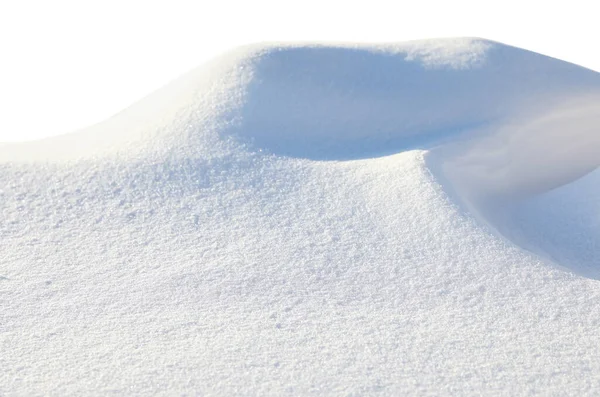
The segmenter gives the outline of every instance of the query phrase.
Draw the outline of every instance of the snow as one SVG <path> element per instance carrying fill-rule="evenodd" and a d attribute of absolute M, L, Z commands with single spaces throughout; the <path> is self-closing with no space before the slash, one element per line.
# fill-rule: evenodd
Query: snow
<path fill-rule="evenodd" d="M 169 395 L 472 395 L 476 394 L 589 395 L 600 387 L 600 244 L 599 134 L 600 74 L 571 64 L 482 39 L 446 39 L 395 44 L 268 44 L 243 47 L 195 70 L 111 119 L 87 130 L 36 142 L 0 146 L 0 347 L 0 395 L 164 394 Z"/>

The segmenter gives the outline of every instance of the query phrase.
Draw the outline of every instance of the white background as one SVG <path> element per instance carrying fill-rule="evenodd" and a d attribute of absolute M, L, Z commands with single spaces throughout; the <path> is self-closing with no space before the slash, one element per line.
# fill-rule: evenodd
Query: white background
<path fill-rule="evenodd" d="M 54 0 L 50 1 L 0 0 L 0 141 L 28 140 L 68 132 L 103 120 L 202 62 L 234 46 L 251 42 L 289 40 L 356 41 L 392 41 L 451 36 L 478 36 L 529 49 L 600 71 L 600 26 L 594 1 L 473 1 L 465 0 L 443 1 L 323 1 L 307 0 L 294 2 L 262 0 L 244 1 L 225 0 L 203 1 L 145 1 L 123 0 L 85 1 Z"/>

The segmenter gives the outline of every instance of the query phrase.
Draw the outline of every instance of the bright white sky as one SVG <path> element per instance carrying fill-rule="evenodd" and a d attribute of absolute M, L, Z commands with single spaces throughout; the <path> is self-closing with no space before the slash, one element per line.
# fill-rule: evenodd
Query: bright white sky
<path fill-rule="evenodd" d="M 0 0 L 0 141 L 28 140 L 68 132 L 101 121 L 206 60 L 234 46 L 256 41 L 301 40 L 346 41 L 395 41 L 448 36 L 478 36 L 533 50 L 600 71 L 600 25 L 594 0 L 547 1 L 525 0 L 472 0 L 351 1 L 303 0 L 294 2 L 263 0 L 167 0 L 163 1 L 113 0 L 94 1 L 90 0 Z"/>

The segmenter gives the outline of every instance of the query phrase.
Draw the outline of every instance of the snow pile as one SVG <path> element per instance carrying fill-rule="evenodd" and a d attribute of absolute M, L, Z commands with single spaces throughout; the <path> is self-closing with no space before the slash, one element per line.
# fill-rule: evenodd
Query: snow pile
<path fill-rule="evenodd" d="M 0 146 L 0 301 L 2 306 L 0 394 L 169 394 L 231 395 L 588 394 L 600 387 L 600 283 L 600 209 L 599 138 L 600 74 L 533 53 L 478 39 L 450 39 L 385 45 L 271 45 L 243 47 L 189 74 L 106 122 L 88 130 L 38 142 Z"/>

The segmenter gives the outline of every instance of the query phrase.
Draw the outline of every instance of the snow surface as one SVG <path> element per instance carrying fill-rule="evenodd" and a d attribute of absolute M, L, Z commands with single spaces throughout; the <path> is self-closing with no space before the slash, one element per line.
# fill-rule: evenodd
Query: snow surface
<path fill-rule="evenodd" d="M 243 47 L 195 70 L 107 121 L 87 130 L 36 142 L 0 146 L 0 395 L 450 395 L 590 395 L 600 388 L 600 178 L 600 74 L 541 55 L 481 39 L 448 39 L 383 45 L 272 44 Z"/>

